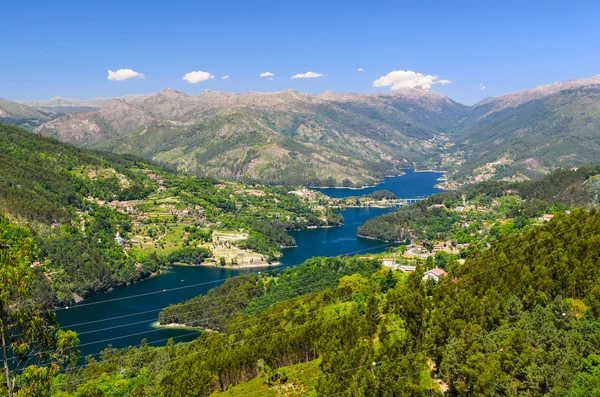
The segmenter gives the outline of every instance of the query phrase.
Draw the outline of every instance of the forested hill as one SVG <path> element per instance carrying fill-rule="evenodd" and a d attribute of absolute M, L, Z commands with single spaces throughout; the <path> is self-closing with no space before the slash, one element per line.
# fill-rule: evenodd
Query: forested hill
<path fill-rule="evenodd" d="M 120 234 L 126 236 L 132 225 L 127 215 L 106 207 L 97 206 L 86 198 L 92 197 L 107 201 L 143 199 L 158 188 L 158 183 L 147 175 L 151 172 L 168 173 L 164 168 L 133 157 L 85 150 L 8 125 L 0 124 L 0 219 L 25 225 L 36 246 L 35 254 L 32 259 L 36 277 L 35 294 L 45 304 L 66 304 L 87 296 L 146 277 L 152 272 L 157 270 L 156 263 L 135 271 L 135 262 L 143 258 L 127 254 L 114 237 Z"/>
<path fill-rule="evenodd" d="M 326 206 L 318 206 L 288 192 L 292 189 L 218 181 L 214 179 L 190 176 L 133 156 L 86 150 L 9 125 L 0 124 L 0 219 L 25 226 L 35 243 L 36 249 L 32 265 L 38 281 L 36 292 L 46 304 L 63 305 L 145 278 L 170 263 L 179 262 L 196 265 L 206 262 L 213 265 L 268 264 L 276 260 L 282 246 L 293 246 L 295 242 L 286 231 L 309 227 L 339 225 L 344 219 Z"/>
<path fill-rule="evenodd" d="M 194 96 L 170 89 L 147 95 L 129 95 L 117 98 L 80 101 L 57 98 L 27 105 L 6 100 L 4 116 L 0 99 L 0 118 L 32 128 L 43 122 L 35 131 L 79 146 L 105 149 L 121 153 L 130 153 L 171 163 L 190 172 L 241 181 L 250 178 L 266 183 L 353 186 L 367 184 L 405 168 L 434 168 L 448 170 L 451 182 L 458 184 L 470 183 L 486 179 L 536 179 L 557 168 L 570 168 L 599 162 L 600 122 L 600 75 L 591 78 L 551 84 L 484 100 L 470 107 L 459 104 L 442 95 L 424 89 L 404 89 L 389 93 L 367 94 L 343 94 L 324 92 L 318 95 L 303 94 L 295 91 L 235 94 L 206 91 Z M 49 110 L 68 113 L 52 115 Z"/>
<path fill-rule="evenodd" d="M 357 230 L 359 235 L 387 241 L 441 241 L 452 239 L 461 244 L 468 243 L 487 242 L 486 237 L 512 233 L 524 228 L 546 213 L 559 213 L 571 207 L 596 207 L 600 202 L 600 166 L 587 166 L 574 170 L 557 170 L 538 180 L 521 182 L 489 181 L 471 185 L 458 191 L 440 193 L 418 203 L 404 207 L 393 213 L 383 215 L 369 220 Z"/>
<path fill-rule="evenodd" d="M 98 152 L 80 149 L 53 139 L 40 136 L 19 128 L 0 123 L 0 212 L 31 221 L 46 223 L 71 221 L 74 216 L 74 209 L 84 209 L 83 198 L 89 196 L 100 197 L 108 199 L 115 195 L 121 199 L 130 199 L 143 198 L 158 187 L 157 183 L 142 173 L 133 172 L 133 168 L 162 168 L 130 155 L 118 155 L 106 152 Z M 95 178 L 94 173 L 101 170 L 107 171 L 101 178 Z"/>
<path fill-rule="evenodd" d="M 600 75 L 588 79 L 574 80 L 536 87 L 532 89 L 487 99 L 471 108 L 469 116 L 461 121 L 453 136 L 453 140 L 456 144 L 451 151 L 456 153 L 463 152 L 465 162 L 460 169 L 460 175 L 470 175 L 488 172 L 484 166 L 489 163 L 495 163 L 494 178 L 509 177 L 519 173 L 532 178 L 537 178 L 554 169 L 577 167 L 587 164 L 599 163 L 600 123 Z"/>
<path fill-rule="evenodd" d="M 106 349 L 99 360 L 90 359 L 85 369 L 70 371 L 54 381 L 53 391 L 58 396 L 118 395 L 195 396 L 241 396 L 309 395 L 442 395 L 442 389 L 453 396 L 494 395 L 538 395 L 580 397 L 598 395 L 600 382 L 600 215 L 597 211 L 574 210 L 571 214 L 558 216 L 549 223 L 494 243 L 490 248 L 473 251 L 462 264 L 457 261 L 447 264 L 448 276 L 437 282 L 423 280 L 423 267 L 407 275 L 360 258 L 316 258 L 284 274 L 243 275 L 229 281 L 205 297 L 190 302 L 189 311 L 204 310 L 198 318 L 221 316 L 217 332 L 206 332 L 192 343 L 153 348 L 143 342 L 141 347 L 124 350 Z M 179 313 L 169 309 L 169 315 L 181 320 L 186 314 L 183 305 Z"/>

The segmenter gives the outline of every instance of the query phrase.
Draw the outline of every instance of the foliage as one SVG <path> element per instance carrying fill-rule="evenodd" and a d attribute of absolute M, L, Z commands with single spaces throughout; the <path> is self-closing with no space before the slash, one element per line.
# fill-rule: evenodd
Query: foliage
<path fill-rule="evenodd" d="M 418 203 L 404 207 L 393 213 L 383 215 L 369 220 L 358 229 L 358 234 L 386 241 L 436 240 L 454 239 L 463 242 L 473 242 L 469 235 L 477 230 L 462 225 L 466 223 L 474 224 L 484 222 L 495 223 L 488 232 L 494 237 L 511 234 L 523 228 L 534 219 L 547 212 L 563 211 L 570 207 L 585 207 L 592 208 L 598 204 L 598 194 L 590 186 L 591 179 L 600 172 L 600 166 L 586 166 L 576 170 L 557 170 L 538 180 L 522 182 L 490 181 L 479 183 L 465 188 L 461 191 L 440 193 Z M 478 208 L 470 211 L 459 212 L 455 209 L 464 205 L 464 200 Z"/>
<path fill-rule="evenodd" d="M 386 190 L 379 190 L 370 194 L 369 197 L 370 197 L 375 200 L 383 200 L 381 199 L 392 200 L 397 199 L 397 197 L 393 192 Z"/>
<path fill-rule="evenodd" d="M 161 322 L 175 314 L 177 320 L 204 326 L 213 325 L 220 332 L 205 332 L 194 342 L 157 348 L 146 347 L 104 351 L 101 361 L 90 361 L 86 368 L 67 377 L 85 387 L 95 378 L 107 380 L 100 385 L 106 393 L 115 393 L 119 382 L 138 382 L 144 395 L 208 395 L 217 391 L 239 396 L 249 392 L 272 396 L 282 389 L 301 395 L 353 394 L 366 396 L 387 395 L 443 395 L 435 377 L 448 384 L 450 395 L 595 395 L 597 382 L 600 323 L 591 310 L 581 312 L 594 304 L 591 294 L 600 280 L 599 247 L 600 213 L 578 210 L 540 226 L 496 241 L 491 247 L 472 251 L 464 264 L 448 262 L 449 276 L 428 286 L 422 281 L 423 270 L 420 266 L 407 276 L 389 269 L 378 269 L 378 262 L 354 258 L 315 258 L 300 266 L 275 274 L 247 274 L 232 278 L 206 295 L 169 308 L 161 313 Z M 296 369 L 305 364 L 313 369 L 298 376 Z"/>
<path fill-rule="evenodd" d="M 211 252 L 206 248 L 201 247 L 197 248 L 187 247 L 171 252 L 167 257 L 168 262 L 172 264 L 175 263 L 184 263 L 188 264 L 197 265 L 201 264 L 205 259 L 211 256 Z"/>
<path fill-rule="evenodd" d="M 48 395 L 54 378 L 58 375 L 64 364 L 73 364 L 79 356 L 71 350 L 79 343 L 76 332 L 60 330 L 56 321 L 54 312 L 44 308 L 33 300 L 33 275 L 29 268 L 36 248 L 30 234 L 26 229 L 10 224 L 5 217 L 0 217 L 0 341 L 3 366 L 3 385 L 9 396 L 17 395 Z"/>

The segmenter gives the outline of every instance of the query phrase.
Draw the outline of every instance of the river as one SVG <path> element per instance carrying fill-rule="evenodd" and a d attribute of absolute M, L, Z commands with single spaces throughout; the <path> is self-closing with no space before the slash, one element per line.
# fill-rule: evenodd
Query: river
<path fill-rule="evenodd" d="M 193 340 L 198 334 L 195 330 L 157 328 L 153 326 L 161 309 L 170 304 L 180 302 L 205 292 L 218 285 L 226 278 L 256 269 L 235 270 L 212 267 L 196 267 L 178 266 L 159 275 L 146 280 L 87 300 L 78 305 L 56 311 L 58 320 L 62 327 L 72 329 L 80 334 L 82 356 L 96 353 L 110 345 L 120 348 L 139 345 L 144 337 L 150 345 L 162 345 L 171 337 L 177 342 Z M 314 256 L 328 256 L 383 251 L 389 244 L 356 236 L 356 229 L 367 220 L 394 210 L 386 208 L 349 208 L 343 211 L 345 221 L 343 226 L 334 228 L 310 229 L 289 233 L 297 240 L 297 247 L 283 250 L 279 268 L 297 265 Z M 364 189 L 339 189 L 325 188 L 319 190 L 332 197 L 344 197 L 367 194 L 377 190 L 389 190 L 402 198 L 414 198 L 428 196 L 441 191 L 434 187 L 441 174 L 429 172 L 416 172 L 409 170 L 402 176 L 387 178 L 377 186 Z"/>

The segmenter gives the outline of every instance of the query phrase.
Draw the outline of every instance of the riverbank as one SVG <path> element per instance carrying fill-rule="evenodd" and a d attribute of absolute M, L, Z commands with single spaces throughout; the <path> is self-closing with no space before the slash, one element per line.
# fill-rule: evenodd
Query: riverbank
<path fill-rule="evenodd" d="M 387 243 L 394 244 L 404 244 L 407 242 L 405 241 L 397 241 L 383 240 L 369 236 L 362 235 L 358 234 L 356 234 L 356 236 L 362 238 L 371 240 L 380 241 Z"/>
<path fill-rule="evenodd" d="M 235 265 L 227 264 L 223 267 L 220 263 L 214 262 L 204 262 L 198 265 L 177 265 L 182 266 L 189 266 L 210 267 L 214 267 L 226 269 L 233 269 L 260 268 L 267 268 L 279 266 L 281 264 L 280 262 L 264 263 L 246 263 Z"/>
<path fill-rule="evenodd" d="M 433 170 L 429 169 L 425 170 L 418 170 L 414 169 L 413 172 L 422 173 L 436 173 L 447 174 L 448 172 L 449 171 L 439 170 Z"/>
<path fill-rule="evenodd" d="M 159 321 L 155 321 L 150 325 L 154 328 L 163 329 L 173 329 L 188 330 L 192 330 L 200 332 L 214 332 L 218 333 L 218 331 L 207 328 L 198 327 L 190 326 L 183 324 L 176 323 L 162 324 L 161 325 Z"/>
<path fill-rule="evenodd" d="M 53 309 L 58 310 L 64 309 L 66 310 L 70 308 L 76 308 L 78 304 L 85 303 L 87 300 L 104 295 L 109 294 L 115 291 L 129 287 L 133 285 L 139 284 L 145 281 L 150 279 L 161 275 L 168 272 L 169 268 L 162 267 L 156 272 L 150 274 L 149 276 L 135 280 L 132 282 L 113 286 L 104 291 L 98 293 L 87 297 L 81 297 L 78 293 L 73 293 L 73 302 L 59 306 L 53 305 Z"/>
<path fill-rule="evenodd" d="M 334 186 L 306 186 L 307 188 L 312 189 L 341 189 L 356 190 L 360 190 L 372 188 L 384 183 L 386 178 L 400 177 L 406 174 L 403 172 L 400 173 L 401 174 L 384 176 L 382 180 L 371 185 L 364 185 L 360 187 L 356 187 Z M 431 172 L 440 172 L 438 171 L 428 171 Z M 426 171 L 419 171 L 422 172 L 428 172 Z"/>
<path fill-rule="evenodd" d="M 343 208 L 344 224 L 337 227 L 298 230 L 288 232 L 296 241 L 298 247 L 282 249 L 282 256 L 268 267 L 262 262 L 253 264 L 256 268 L 245 268 L 238 266 L 221 267 L 213 264 L 206 266 L 175 266 L 167 271 L 161 270 L 160 277 L 152 277 L 105 294 L 98 294 L 85 302 L 95 306 L 76 305 L 69 309 L 57 311 L 57 319 L 62 326 L 80 333 L 82 356 L 98 353 L 107 346 L 107 339 L 116 349 L 140 344 L 140 335 L 144 335 L 155 346 L 161 345 L 170 337 L 179 343 L 196 339 L 202 330 L 197 328 L 186 329 L 184 324 L 156 327 L 150 325 L 158 320 L 157 313 L 169 305 L 186 301 L 207 292 L 229 278 L 245 272 L 268 272 L 301 264 L 311 257 L 329 257 L 341 255 L 366 255 L 380 253 L 393 244 L 371 239 L 357 237 L 357 228 L 373 217 L 392 212 L 394 208 Z M 407 171 L 405 176 L 388 179 L 378 189 L 392 191 L 400 197 L 424 197 L 439 192 L 433 187 L 440 174 L 414 173 Z M 336 189 L 335 193 L 342 197 L 349 194 L 356 194 L 355 190 Z M 101 320 L 107 329 L 100 329 L 96 326 Z"/>

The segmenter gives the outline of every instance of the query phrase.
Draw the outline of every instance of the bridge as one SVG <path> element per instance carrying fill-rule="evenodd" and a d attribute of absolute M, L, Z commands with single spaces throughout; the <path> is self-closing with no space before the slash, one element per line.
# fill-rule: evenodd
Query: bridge
<path fill-rule="evenodd" d="M 395 200 L 400 201 L 404 201 L 402 202 L 397 202 L 393 204 L 395 208 L 396 207 L 401 207 L 404 205 L 415 203 L 427 199 L 427 197 L 421 196 L 414 198 L 399 198 Z"/>

